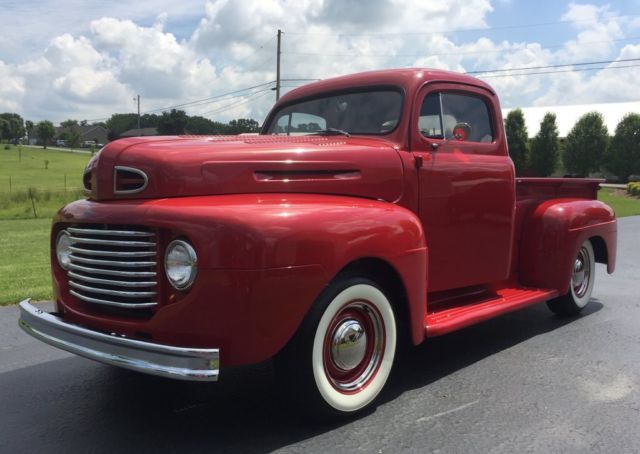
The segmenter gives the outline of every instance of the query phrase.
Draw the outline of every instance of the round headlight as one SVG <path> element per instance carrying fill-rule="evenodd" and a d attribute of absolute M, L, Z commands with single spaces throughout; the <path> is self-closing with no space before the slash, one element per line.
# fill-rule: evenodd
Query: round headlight
<path fill-rule="evenodd" d="M 191 245 L 182 240 L 174 240 L 169 245 L 166 251 L 165 258 L 165 271 L 170 284 L 175 288 L 179 290 L 184 290 L 190 287 L 194 281 L 197 273 L 197 257 L 195 251 Z"/>
<path fill-rule="evenodd" d="M 63 230 L 58 234 L 56 242 L 56 254 L 58 262 L 63 269 L 68 270 L 71 261 L 70 258 L 71 251 L 70 248 L 72 244 L 70 237 L 67 231 Z"/>

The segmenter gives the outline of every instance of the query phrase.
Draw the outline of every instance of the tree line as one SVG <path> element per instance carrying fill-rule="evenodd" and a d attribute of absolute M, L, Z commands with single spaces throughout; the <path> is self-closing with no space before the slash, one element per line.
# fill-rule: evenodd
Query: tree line
<path fill-rule="evenodd" d="M 192 134 L 214 135 L 229 134 L 254 133 L 260 131 L 260 125 L 256 120 L 243 118 L 231 120 L 227 123 L 216 121 L 200 116 L 188 116 L 184 110 L 173 110 L 159 114 L 145 114 L 140 116 L 140 128 L 157 128 L 159 135 L 178 135 L 187 133 Z M 126 131 L 138 128 L 138 114 L 129 113 L 127 114 L 113 114 L 103 125 L 109 132 L 109 139 L 114 140 Z"/>
<path fill-rule="evenodd" d="M 559 137 L 555 113 L 546 113 L 540 125 L 540 129 L 534 138 L 529 139 L 522 109 L 516 109 L 509 112 L 505 120 L 505 127 L 509 150 L 518 176 L 535 176 L 546 177 L 553 174 L 561 161 L 567 175 L 579 177 L 586 177 L 595 172 L 605 171 L 615 175 L 620 182 L 627 182 L 632 175 L 640 175 L 640 114 L 630 112 L 619 122 L 611 138 L 601 114 L 597 112 L 586 113 L 577 121 L 565 139 L 561 141 Z"/>
<path fill-rule="evenodd" d="M 260 131 L 260 125 L 256 120 L 244 118 L 234 119 L 227 123 L 216 121 L 200 116 L 188 116 L 185 111 L 173 109 L 159 114 L 145 114 L 140 116 L 140 128 L 156 128 L 159 135 L 173 135 L 190 134 L 217 135 L 226 134 L 255 133 Z M 46 147 L 56 136 L 56 130 L 52 121 L 44 120 L 35 124 L 29 120 L 25 121 L 18 113 L 1 113 L 0 118 L 0 141 L 4 141 L 17 143 L 27 135 L 36 134 Z M 115 113 L 105 122 L 94 122 L 90 123 L 86 120 L 79 121 L 71 119 L 61 122 L 62 131 L 57 138 L 65 140 L 69 146 L 77 146 L 80 141 L 80 135 L 76 126 L 101 126 L 108 130 L 108 140 L 115 140 L 127 131 L 138 128 L 138 115 L 133 113 Z"/>
<path fill-rule="evenodd" d="M 547 113 L 542 120 L 538 134 L 534 138 L 529 139 L 522 109 L 514 109 L 505 118 L 505 127 L 510 154 L 514 162 L 517 175 L 546 177 L 554 174 L 561 160 L 566 174 L 583 177 L 602 170 L 612 173 L 621 182 L 626 182 L 631 175 L 640 175 L 640 114 L 634 113 L 627 114 L 617 125 L 614 135 L 610 137 L 601 113 L 592 112 L 582 115 L 563 142 L 559 137 L 555 114 Z M 156 128 L 160 135 L 200 134 L 209 135 L 250 133 L 259 132 L 260 124 L 252 119 L 234 119 L 227 123 L 216 121 L 200 116 L 188 116 L 185 111 L 174 109 L 160 114 L 145 114 L 140 117 L 140 128 Z M 16 142 L 34 131 L 46 146 L 55 136 L 56 132 L 52 122 L 45 120 L 35 124 L 15 113 L 1 113 L 0 118 L 0 141 Z M 115 140 L 125 132 L 138 127 L 138 115 L 133 113 L 116 113 L 105 122 L 91 123 L 107 128 L 109 140 Z M 70 146 L 77 145 L 81 139 L 76 127 L 89 125 L 87 121 L 67 120 L 61 123 L 63 130 L 59 138 L 66 140 Z"/>

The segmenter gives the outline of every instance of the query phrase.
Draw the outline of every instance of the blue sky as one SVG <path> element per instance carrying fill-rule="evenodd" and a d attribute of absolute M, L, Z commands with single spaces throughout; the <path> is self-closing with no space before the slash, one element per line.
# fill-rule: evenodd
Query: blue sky
<path fill-rule="evenodd" d="M 452 0 L 441 2 L 421 0 L 180 0 L 148 0 L 144 2 L 114 4 L 96 0 L 0 0 L 0 20 L 3 25 L 0 49 L 0 111 L 14 111 L 31 120 L 102 119 L 114 112 L 126 112 L 134 110 L 133 96 L 142 95 L 142 111 L 152 111 L 266 83 L 245 92 L 186 106 L 187 113 L 224 121 L 244 115 L 262 120 L 274 99 L 268 83 L 275 79 L 275 35 L 277 28 L 284 30 L 282 64 L 284 77 L 324 78 L 358 71 L 403 66 L 426 66 L 463 72 L 476 70 L 497 69 L 509 71 L 479 75 L 496 88 L 505 107 L 541 106 L 640 101 L 635 74 L 640 61 L 640 0 L 600 1 Z M 590 67 L 558 66 L 551 74 L 527 75 L 517 68 L 563 65 L 592 61 L 613 61 Z M 287 82 L 287 89 L 302 82 Z"/>

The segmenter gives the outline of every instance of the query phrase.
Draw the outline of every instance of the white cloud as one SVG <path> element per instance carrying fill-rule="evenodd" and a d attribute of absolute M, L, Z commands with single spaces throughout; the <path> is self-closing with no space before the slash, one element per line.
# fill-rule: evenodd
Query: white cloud
<path fill-rule="evenodd" d="M 566 13 L 562 16 L 562 20 L 570 21 L 573 27 L 579 31 L 577 38 L 567 42 L 561 54 L 571 61 L 578 61 L 607 56 L 613 47 L 613 40 L 621 38 L 623 34 L 619 18 L 612 13 L 609 6 L 600 7 L 589 4 L 579 4 L 571 3 Z"/>
<path fill-rule="evenodd" d="M 0 61 L 0 79 L 2 82 L 0 85 L 0 110 L 5 111 L 20 111 L 20 103 L 25 91 L 25 83 L 23 78 L 16 74 L 13 68 Z"/>
<path fill-rule="evenodd" d="M 20 52 L 21 58 L 0 50 L 0 109 L 18 112 L 33 120 L 46 118 L 58 121 L 68 118 L 91 119 L 134 110 L 133 96 L 141 94 L 143 111 L 204 98 L 220 93 L 275 80 L 275 30 L 283 29 L 282 66 L 283 78 L 321 78 L 384 67 L 423 66 L 461 71 L 539 67 L 578 61 L 640 58 L 640 45 L 619 46 L 618 41 L 640 25 L 636 18 L 622 17 L 610 6 L 570 3 L 560 19 L 568 23 L 575 36 L 558 49 L 545 49 L 539 42 L 493 41 L 490 34 L 465 40 L 466 34 L 448 34 L 446 30 L 486 28 L 494 5 L 488 0 L 451 0 L 443 3 L 420 0 L 372 0 L 369 4 L 356 0 L 214 0 L 204 3 L 193 0 L 177 3 L 166 0 L 123 6 L 118 18 L 110 17 L 107 8 L 96 0 L 70 0 L 79 12 L 72 25 L 44 0 L 35 0 L 43 12 L 51 13 L 41 28 L 29 27 L 34 40 L 9 23 L 7 30 L 23 37 L 28 50 L 48 32 L 49 36 L 41 51 Z M 567 104 L 640 99 L 632 69 L 616 69 L 588 72 L 570 72 L 522 77 L 501 72 L 485 79 L 496 88 L 504 106 Z M 189 114 L 207 114 L 220 121 L 246 115 L 262 120 L 273 99 L 273 92 L 261 92 L 250 96 L 222 98 L 213 103 L 187 109 Z M 29 8 L 19 4 L 25 20 L 37 20 Z M 60 23 L 54 32 L 50 25 L 58 19 Z M 0 40 L 4 45 L 6 33 Z"/>

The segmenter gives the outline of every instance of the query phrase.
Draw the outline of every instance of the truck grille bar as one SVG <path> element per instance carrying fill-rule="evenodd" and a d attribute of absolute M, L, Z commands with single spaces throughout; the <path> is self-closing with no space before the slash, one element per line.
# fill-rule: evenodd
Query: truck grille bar
<path fill-rule="evenodd" d="M 69 279 L 70 294 L 87 303 L 129 309 L 147 309 L 157 306 L 158 297 L 157 266 L 157 252 L 156 235 L 147 229 L 132 226 L 112 228 L 105 226 L 105 228 L 85 228 L 71 227 L 67 228 L 71 245 L 70 263 L 67 275 Z"/>

